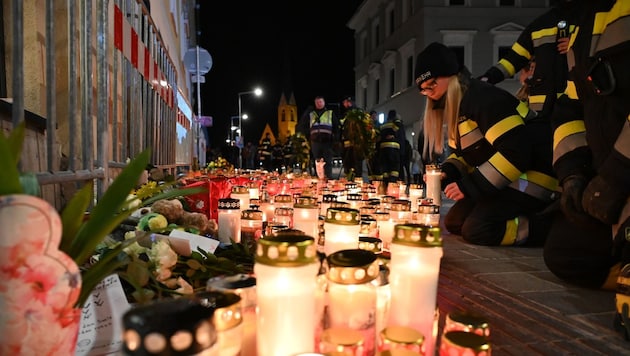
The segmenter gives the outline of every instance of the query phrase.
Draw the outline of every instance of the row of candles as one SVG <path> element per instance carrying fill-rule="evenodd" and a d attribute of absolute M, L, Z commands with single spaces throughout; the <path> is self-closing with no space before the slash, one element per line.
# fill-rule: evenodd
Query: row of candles
<path fill-rule="evenodd" d="M 314 181 L 310 187 L 269 195 L 265 188 L 235 186 L 229 198 L 219 200 L 218 239 L 225 243 L 240 242 L 255 248 L 254 275 L 221 277 L 208 282 L 208 293 L 195 295 L 195 300 L 214 310 L 215 339 L 207 350 L 213 355 L 282 355 L 374 355 L 397 350 L 398 354 L 421 355 L 434 355 L 438 330 L 437 288 L 442 246 L 439 218 L 439 191 L 431 187 L 427 176 L 427 187 L 434 190 L 425 194 L 420 185 L 388 184 L 384 193 L 376 186 L 359 182 L 344 183 L 344 189 L 335 189 L 341 182 Z M 488 328 L 483 318 L 460 317 L 456 314 L 447 316 L 439 351 L 440 355 L 489 355 Z M 125 346 L 127 354 L 135 354 L 132 350 Z M 233 293 L 239 300 L 227 297 Z M 143 343 L 134 342 L 136 349 Z"/>

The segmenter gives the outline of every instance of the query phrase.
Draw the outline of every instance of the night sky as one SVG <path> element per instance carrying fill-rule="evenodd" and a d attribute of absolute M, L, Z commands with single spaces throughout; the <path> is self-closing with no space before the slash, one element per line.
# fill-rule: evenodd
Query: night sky
<path fill-rule="evenodd" d="M 263 96 L 242 95 L 242 112 L 248 114 L 249 119 L 243 121 L 244 136 L 247 141 L 258 141 L 267 122 L 275 132 L 277 125 L 277 109 L 283 91 L 288 99 L 292 91 L 295 97 L 299 116 L 311 104 L 316 95 L 324 95 L 328 104 L 339 103 L 344 95 L 354 95 L 354 44 L 353 31 L 346 27 L 360 0 L 324 0 L 315 2 L 282 0 L 270 2 L 256 1 L 250 2 L 234 1 L 228 2 L 200 1 L 199 17 L 199 45 L 209 52 L 213 60 L 213 67 L 205 76 L 206 83 L 201 84 L 201 103 L 203 116 L 213 116 L 214 125 L 210 130 L 210 147 L 223 146 L 228 135 L 230 116 L 238 116 L 238 93 L 253 90 L 257 85 L 264 90 Z M 194 104 L 195 113 L 198 107 Z"/>

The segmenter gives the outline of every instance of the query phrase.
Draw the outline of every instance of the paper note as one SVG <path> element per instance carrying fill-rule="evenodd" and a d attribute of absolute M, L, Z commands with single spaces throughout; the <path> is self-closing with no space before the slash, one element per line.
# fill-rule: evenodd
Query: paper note
<path fill-rule="evenodd" d="M 186 239 L 190 241 L 191 250 L 196 252 L 198 247 L 209 253 L 214 253 L 219 245 L 220 242 L 217 240 L 199 235 L 194 234 L 184 231 L 175 229 L 168 235 L 172 237 L 182 238 Z"/>
<path fill-rule="evenodd" d="M 82 356 L 103 355 L 122 350 L 122 339 L 123 329 L 122 320 L 123 314 L 131 307 L 128 303 L 118 275 L 114 274 L 109 276 L 96 286 L 82 309 L 82 317 L 77 341 L 76 356 Z"/>

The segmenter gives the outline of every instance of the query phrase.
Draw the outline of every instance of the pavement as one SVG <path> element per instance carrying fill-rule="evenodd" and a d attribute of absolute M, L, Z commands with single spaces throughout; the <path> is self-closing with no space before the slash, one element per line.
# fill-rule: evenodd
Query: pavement
<path fill-rule="evenodd" d="M 467 243 L 458 235 L 452 235 L 442 228 L 444 254 L 442 259 L 438 290 L 439 326 L 441 331 L 446 315 L 453 311 L 471 312 L 486 317 L 490 330 L 489 339 L 493 355 L 630 355 L 630 341 L 626 341 L 613 328 L 615 293 L 610 291 L 586 289 L 574 286 L 564 282 L 551 273 L 545 266 L 541 247 L 496 247 L 478 246 Z M 453 203 L 446 199 L 441 206 L 443 215 Z"/>

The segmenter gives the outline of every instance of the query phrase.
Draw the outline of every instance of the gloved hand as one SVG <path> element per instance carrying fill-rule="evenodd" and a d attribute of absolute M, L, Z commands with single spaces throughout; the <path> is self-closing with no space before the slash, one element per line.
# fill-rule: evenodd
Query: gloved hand
<path fill-rule="evenodd" d="M 585 189 L 588 183 L 588 181 L 586 177 L 582 175 L 571 175 L 564 179 L 561 184 L 562 186 L 562 193 L 560 197 L 560 206 L 562 211 L 569 221 L 581 225 L 588 225 L 596 221 L 585 212 L 582 206 L 582 197 Z"/>
<path fill-rule="evenodd" d="M 625 203 L 628 198 L 627 194 L 624 194 L 609 183 L 601 176 L 597 174 L 589 183 L 584 190 L 581 202 L 585 212 L 605 223 L 611 225 L 616 224 L 619 219 L 621 211 Z"/>

